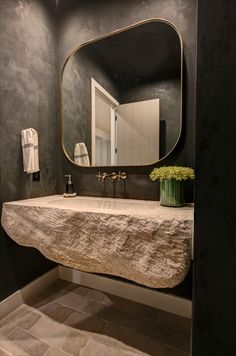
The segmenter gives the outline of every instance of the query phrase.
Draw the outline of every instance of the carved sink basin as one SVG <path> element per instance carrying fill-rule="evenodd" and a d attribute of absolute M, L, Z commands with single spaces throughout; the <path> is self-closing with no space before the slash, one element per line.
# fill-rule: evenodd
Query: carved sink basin
<path fill-rule="evenodd" d="M 65 198 L 58 195 L 12 202 L 3 204 L 2 225 L 10 237 L 21 245 L 34 247 L 41 251 L 47 258 L 66 266 L 88 272 L 108 274 L 122 277 L 153 288 L 171 288 L 180 283 L 185 277 L 190 267 L 193 218 L 193 206 L 191 205 L 181 208 L 168 208 L 160 206 L 159 202 L 153 201 L 129 200 L 85 197 Z"/>
<path fill-rule="evenodd" d="M 105 198 L 84 197 L 64 198 L 60 197 L 56 199 L 50 199 L 47 203 L 59 207 L 70 208 L 74 209 L 83 210 L 85 209 L 90 211 L 95 209 L 104 210 L 112 210 L 123 211 L 123 210 L 135 213 L 141 213 L 147 210 L 151 212 L 152 210 L 157 208 L 157 202 L 149 201 L 140 201 L 119 199 Z"/>

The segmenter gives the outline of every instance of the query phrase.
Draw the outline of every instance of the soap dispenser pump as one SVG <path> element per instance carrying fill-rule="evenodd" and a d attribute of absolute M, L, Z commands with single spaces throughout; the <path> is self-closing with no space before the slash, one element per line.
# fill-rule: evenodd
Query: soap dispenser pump
<path fill-rule="evenodd" d="M 76 193 L 74 191 L 74 186 L 72 182 L 71 174 L 67 174 L 69 175 L 64 175 L 64 177 L 68 178 L 68 180 L 66 184 L 66 194 L 72 194 Z"/>

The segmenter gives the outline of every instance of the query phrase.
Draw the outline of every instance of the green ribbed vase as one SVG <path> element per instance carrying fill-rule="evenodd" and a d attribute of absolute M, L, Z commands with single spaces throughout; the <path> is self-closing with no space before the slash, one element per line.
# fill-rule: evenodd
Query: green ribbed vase
<path fill-rule="evenodd" d="M 181 207 L 185 205 L 184 196 L 184 182 L 182 181 L 178 181 L 173 179 L 167 180 L 169 179 L 165 179 L 160 181 L 160 203 L 162 206 L 175 207 Z"/>

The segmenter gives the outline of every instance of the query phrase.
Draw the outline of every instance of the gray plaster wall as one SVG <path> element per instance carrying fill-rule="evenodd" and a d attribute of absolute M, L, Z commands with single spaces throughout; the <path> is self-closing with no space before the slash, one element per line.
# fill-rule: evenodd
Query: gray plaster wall
<path fill-rule="evenodd" d="M 185 67 L 184 102 L 184 125 L 181 139 L 177 148 L 162 164 L 194 165 L 194 149 L 195 111 L 195 84 L 196 78 L 195 74 L 196 50 L 196 0 L 135 0 L 129 1 L 125 0 L 117 1 L 113 0 L 109 1 L 102 0 L 98 1 L 92 0 L 88 1 L 64 0 L 60 0 L 60 16 L 58 42 L 58 52 L 59 70 L 60 72 L 65 59 L 70 50 L 85 42 L 120 28 L 148 18 L 163 18 L 172 22 L 178 27 L 182 35 L 184 44 Z M 126 182 L 114 184 L 110 182 L 105 185 L 96 181 L 97 168 L 80 168 L 69 162 L 61 151 L 63 174 L 68 173 L 72 173 L 73 178 L 76 190 L 80 195 L 111 196 L 142 199 L 158 199 L 158 185 L 150 181 L 148 175 L 154 166 L 126 168 L 125 169 L 128 174 L 128 178 Z M 190 184 L 186 188 L 187 196 L 187 200 L 192 201 L 192 185 Z M 64 179 L 60 179 L 60 191 L 63 192 L 65 185 Z M 107 173 L 113 169 L 106 168 Z"/>
<path fill-rule="evenodd" d="M 56 193 L 57 168 L 57 146 L 58 142 L 57 119 L 57 82 L 56 29 L 53 17 L 54 8 L 49 6 L 51 2 L 44 0 L 1 0 L 0 5 L 0 134 L 0 167 L 1 171 L 0 192 L 0 203 L 7 201 L 52 194 Z M 54 266 L 54 264 L 46 259 L 36 250 L 17 245 L 9 238 L 1 227 L 0 234 L 0 301 Z M 41 181 L 33 182 L 31 176 L 23 172 L 21 144 L 20 137 L 21 130 L 33 126 L 39 133 L 39 154 L 41 174 Z"/>

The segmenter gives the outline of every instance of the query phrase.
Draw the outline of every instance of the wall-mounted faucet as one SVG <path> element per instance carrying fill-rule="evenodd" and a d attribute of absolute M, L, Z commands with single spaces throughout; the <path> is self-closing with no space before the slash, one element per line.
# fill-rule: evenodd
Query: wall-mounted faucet
<path fill-rule="evenodd" d="M 127 174 L 124 172 L 119 171 L 118 173 L 114 172 L 110 173 L 105 173 L 105 172 L 101 174 L 100 171 L 96 177 L 97 177 L 99 181 L 105 182 L 107 178 L 111 178 L 114 182 L 116 180 L 120 181 L 121 179 L 124 180 L 127 178 Z"/>

